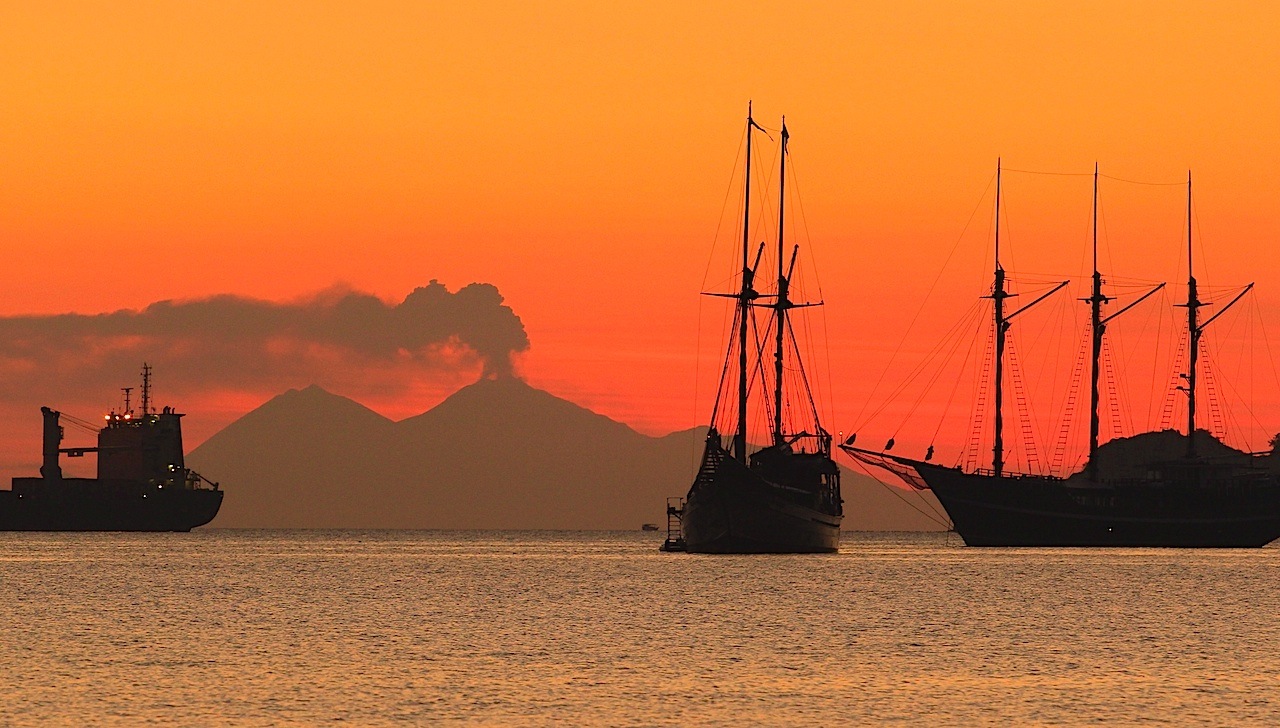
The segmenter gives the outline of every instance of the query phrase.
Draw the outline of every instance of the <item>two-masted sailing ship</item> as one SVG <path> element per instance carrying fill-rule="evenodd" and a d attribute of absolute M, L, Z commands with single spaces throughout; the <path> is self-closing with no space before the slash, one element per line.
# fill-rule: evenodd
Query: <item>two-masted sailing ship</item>
<path fill-rule="evenodd" d="M 760 129 L 748 111 L 746 137 L 746 160 L 740 282 L 737 292 L 706 294 L 735 300 L 733 334 L 720 382 L 737 381 L 730 433 L 717 428 L 727 387 L 721 386 L 714 406 L 699 470 L 683 504 L 669 506 L 668 516 L 679 532 L 669 535 L 664 549 L 704 553 L 816 553 L 837 551 L 843 513 L 838 468 L 832 459 L 832 437 L 822 428 L 790 320 L 792 310 L 821 304 L 792 301 L 791 293 L 799 246 L 794 246 L 788 259 L 784 241 L 785 190 L 788 134 L 784 119 L 781 130 L 776 286 L 772 292 L 758 291 L 755 284 L 766 244 L 761 243 L 753 258 L 750 241 L 751 208 L 752 134 Z M 770 420 L 768 445 L 754 449 L 748 442 L 748 411 L 754 388 Z M 798 374 L 799 392 L 786 392 L 784 364 L 787 360 Z M 801 409 L 812 431 L 798 428 L 784 413 Z M 767 320 L 763 333 L 757 323 L 760 318 Z M 772 368 L 765 362 L 771 354 Z"/>
<path fill-rule="evenodd" d="M 1118 311 L 1104 316 L 1102 307 L 1113 299 L 1103 294 L 1102 277 L 1097 269 L 1097 170 L 1094 177 L 1094 268 L 1089 298 L 1092 350 L 1089 456 L 1084 468 L 1066 478 L 1011 472 L 1006 468 L 1002 413 L 1004 341 L 1012 319 L 1058 289 L 1010 313 L 1006 306 L 1005 272 L 999 259 L 999 169 L 997 173 L 995 273 L 991 295 L 994 311 L 994 442 L 990 470 L 967 471 L 934 463 L 841 444 L 843 450 L 860 461 L 893 472 L 915 488 L 931 490 L 951 518 L 955 529 L 969 546 L 1140 546 L 1163 547 L 1261 547 L 1280 537 L 1280 453 L 1247 453 L 1228 446 L 1197 424 L 1197 369 L 1200 343 L 1205 330 L 1252 287 L 1252 283 L 1204 321 L 1199 310 L 1208 304 L 1199 298 L 1191 253 L 1191 176 L 1187 180 L 1188 297 L 1185 303 L 1188 361 L 1179 388 L 1187 398 L 1186 432 L 1165 429 L 1099 443 L 1099 365 L 1104 333 L 1109 322 L 1155 292 L 1158 287 Z"/>

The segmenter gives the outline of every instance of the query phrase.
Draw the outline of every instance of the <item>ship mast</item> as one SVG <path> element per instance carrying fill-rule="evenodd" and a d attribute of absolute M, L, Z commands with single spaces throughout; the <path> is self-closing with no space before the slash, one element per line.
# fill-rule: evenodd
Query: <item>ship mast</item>
<path fill-rule="evenodd" d="M 1000 262 L 1000 235 L 1001 161 L 998 157 L 997 170 L 995 216 L 995 259 L 994 282 L 991 297 L 994 304 L 995 350 L 995 372 L 994 376 L 995 406 L 993 455 L 993 470 L 996 477 L 1000 476 L 1003 468 L 1003 415 L 1002 406 L 1003 384 L 1003 354 L 1005 346 L 1005 337 L 1008 327 L 1004 309 L 1004 301 L 1010 295 L 1005 290 L 1005 272 Z"/>
<path fill-rule="evenodd" d="M 1199 308 L 1211 304 L 1201 301 L 1198 297 L 1197 283 L 1192 270 L 1192 215 L 1191 174 L 1189 170 L 1187 183 L 1188 265 L 1188 298 L 1186 304 L 1179 304 L 1188 308 L 1188 328 L 1189 364 L 1187 373 L 1181 375 L 1187 382 L 1185 390 L 1188 396 L 1188 421 L 1187 428 L 1188 436 L 1187 451 L 1188 457 L 1195 457 L 1194 434 L 1195 429 L 1196 377 L 1199 349 L 1199 343 L 1206 328 L 1224 314 L 1248 293 L 1254 285 L 1253 281 L 1244 287 L 1239 293 L 1213 315 L 1202 323 L 1197 323 L 1197 312 Z"/>
<path fill-rule="evenodd" d="M 1102 294 L 1102 278 L 1098 269 L 1097 251 L 1098 197 L 1098 166 L 1096 162 L 1093 181 L 1092 257 L 1093 261 L 1092 284 L 1091 296 L 1085 300 L 1090 304 L 1091 312 L 1092 356 L 1090 400 L 1090 421 L 1088 475 L 1091 480 L 1096 479 L 1097 468 L 1096 457 L 1098 446 L 1100 424 L 1099 417 L 1099 398 L 1100 360 L 1105 326 L 1101 314 L 1101 306 L 1112 299 Z"/>
<path fill-rule="evenodd" d="M 749 100 L 747 124 L 745 180 L 744 185 L 744 216 L 742 246 L 742 261 L 743 265 L 741 287 L 738 297 L 738 315 L 739 323 L 738 334 L 739 366 L 737 427 L 733 443 L 733 455 L 739 461 L 745 463 L 747 459 L 747 432 L 748 360 L 747 351 L 751 302 L 758 296 L 753 287 L 754 272 L 749 262 L 750 231 L 749 220 L 751 172 L 752 130 L 757 126 L 752 117 L 751 104 Z"/>
<path fill-rule="evenodd" d="M 1100 420 L 1099 416 L 1100 398 L 1099 388 L 1101 349 L 1106 329 L 1108 323 L 1164 288 L 1165 284 L 1161 283 L 1119 310 L 1103 318 L 1101 312 L 1102 305 L 1115 299 L 1102 294 L 1102 280 L 1097 261 L 1098 183 L 1099 174 L 1098 167 L 1095 162 L 1093 197 L 1093 216 L 1092 247 L 1093 267 L 1091 296 L 1083 300 L 1091 304 L 1091 333 L 1092 341 L 1089 455 L 1087 467 L 1087 474 L 1090 480 L 1097 480 L 1097 468 L 1096 455 L 1099 445 Z"/>
<path fill-rule="evenodd" d="M 790 307 L 788 271 L 784 270 L 784 240 L 785 176 L 788 136 L 784 115 L 782 120 L 781 139 L 779 210 L 777 247 L 778 255 L 778 271 L 777 294 L 775 301 L 775 372 L 773 440 L 775 445 L 781 445 L 785 440 L 782 420 L 785 329 L 787 325 L 787 311 Z"/>
<path fill-rule="evenodd" d="M 1194 439 L 1196 400 L 1196 378 L 1199 343 L 1203 328 L 1197 326 L 1197 312 L 1202 303 L 1198 298 L 1197 283 L 1193 273 L 1192 230 L 1192 184 L 1191 173 L 1189 169 L 1187 183 L 1188 291 L 1188 297 L 1186 305 L 1188 312 L 1188 326 L 1189 366 L 1186 374 L 1188 399 L 1187 450 L 1188 457 L 1195 457 Z"/>
<path fill-rule="evenodd" d="M 995 414 L 992 470 L 997 478 L 1002 474 L 1004 465 L 1003 448 L 1003 358 L 1007 333 L 1013 318 L 1034 306 L 1068 285 L 1069 281 L 1063 281 L 1039 297 L 1010 313 L 1005 312 L 1004 300 L 1015 295 L 1005 290 L 1005 272 L 1000 262 L 999 251 L 999 234 L 1002 160 L 998 159 L 997 170 L 995 242 L 995 271 L 992 293 L 989 297 L 994 301 L 994 320 L 996 345 L 994 382 L 995 398 Z"/>

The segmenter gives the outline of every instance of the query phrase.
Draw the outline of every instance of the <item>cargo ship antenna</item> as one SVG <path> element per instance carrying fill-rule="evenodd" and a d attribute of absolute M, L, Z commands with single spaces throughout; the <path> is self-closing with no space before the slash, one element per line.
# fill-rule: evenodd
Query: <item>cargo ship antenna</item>
<path fill-rule="evenodd" d="M 142 383 L 140 403 L 142 415 L 145 416 L 150 414 L 150 398 L 151 376 L 152 368 L 148 363 L 144 362 L 142 366 Z"/>

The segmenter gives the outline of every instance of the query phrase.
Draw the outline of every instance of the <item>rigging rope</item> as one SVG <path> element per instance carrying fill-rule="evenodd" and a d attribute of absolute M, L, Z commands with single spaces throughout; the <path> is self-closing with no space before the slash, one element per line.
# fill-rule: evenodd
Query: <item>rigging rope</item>
<path fill-rule="evenodd" d="M 1156 338 L 1155 361 L 1161 361 L 1168 356 L 1167 350 L 1162 357 L 1161 346 L 1166 340 L 1164 333 L 1164 324 L 1167 317 L 1172 323 L 1173 310 L 1169 303 L 1167 290 L 1162 290 L 1159 295 L 1159 300 L 1161 304 L 1160 311 L 1165 311 L 1164 315 L 1156 316 Z M 1145 423 L 1145 429 L 1149 430 L 1153 429 L 1159 378 L 1153 368 L 1149 387 L 1147 415 Z M 1172 343 L 1168 346 L 1172 347 L 1176 345 Z"/>
<path fill-rule="evenodd" d="M 712 411 L 711 420 L 712 426 L 716 424 L 721 403 L 727 391 L 728 383 L 728 376 L 732 368 L 732 362 L 734 351 L 736 347 L 736 339 L 729 335 L 724 365 L 721 369 L 720 381 Z M 738 327 L 741 308 L 735 307 L 735 313 L 733 319 L 733 329 Z"/>
<path fill-rule="evenodd" d="M 814 277 L 819 301 L 825 300 L 816 253 L 807 221 L 807 215 L 804 205 L 804 197 L 800 189 L 799 177 L 796 163 L 792 159 L 791 166 L 793 186 L 803 228 L 807 255 L 811 258 Z M 824 305 L 820 314 L 822 322 L 824 344 L 828 386 L 825 395 L 828 414 L 834 416 L 835 411 L 833 398 L 834 378 L 830 349 L 830 339 L 827 313 Z M 811 333 L 806 322 L 806 333 L 811 337 Z"/>
<path fill-rule="evenodd" d="M 1008 359 L 1021 435 L 1024 450 L 1022 454 L 1026 472 L 1034 474 L 1039 468 L 1038 450 L 1035 441 L 1034 424 L 1031 417 L 1030 397 L 1026 389 L 1019 357 L 1015 345 L 1016 337 L 1009 335 L 1008 340 Z"/>
<path fill-rule="evenodd" d="M 1271 434 L 1257 416 L 1253 404 L 1253 391 L 1254 379 L 1253 366 L 1251 362 L 1250 367 L 1250 392 L 1249 401 L 1245 407 L 1246 411 L 1253 423 L 1269 442 Z M 1250 314 L 1249 319 L 1249 335 L 1245 338 L 1249 343 L 1249 358 L 1252 363 L 1254 351 L 1253 338 L 1252 334 L 1254 318 Z M 1238 400 L 1244 401 L 1244 397 L 1229 378 L 1224 381 Z M 1229 411 L 1230 418 L 1236 431 L 1243 432 L 1247 431 L 1240 423 L 1233 411 Z M 1253 448 L 1248 437 L 1245 437 L 1247 448 L 1252 452 Z M 1265 327 L 1259 326 L 1264 332 L 1265 341 Z"/>
<path fill-rule="evenodd" d="M 982 441 L 982 434 L 987 405 L 990 372 L 995 348 L 994 321 L 988 326 L 984 354 L 974 382 L 974 403 L 970 437 L 962 456 L 967 468 L 971 470 L 975 469 L 980 461 Z"/>
<path fill-rule="evenodd" d="M 707 291 L 707 283 L 724 223 L 725 210 L 733 189 L 749 128 L 744 128 L 735 156 L 717 224 L 702 281 L 702 290 Z M 729 342 L 726 353 L 725 364 L 721 369 L 721 375 L 709 422 L 715 428 L 726 385 L 726 380 L 733 351 L 733 338 L 726 330 L 721 333 Z M 700 379 L 703 297 L 699 296 L 697 337 L 696 341 L 694 395 L 692 403 L 694 423 L 698 421 L 698 401 L 697 390 Z M 735 307 L 730 330 L 735 327 L 738 321 L 738 308 Z M 739 198 L 739 212 L 745 202 L 745 188 Z M 694 451 L 694 458 L 699 445 L 696 441 L 690 445 Z M 730 318 L 722 316 L 722 321 Z"/>
<path fill-rule="evenodd" d="M 904 418 L 908 419 L 915 413 L 927 394 L 942 376 L 946 365 L 953 359 L 955 353 L 964 337 L 956 336 L 947 355 L 940 366 L 936 369 L 926 384 L 921 393 L 911 405 Z M 977 337 L 968 337 L 970 352 Z M 900 430 L 900 428 L 893 430 L 895 438 Z M 970 323 L 968 318 L 963 321 Z M 955 329 L 960 330 L 958 325 Z M 953 385 L 953 394 L 955 389 Z"/>
<path fill-rule="evenodd" d="M 1077 353 L 1068 385 L 1068 391 L 1063 403 L 1060 418 L 1060 427 L 1050 462 L 1050 473 L 1060 475 L 1064 474 L 1065 456 L 1071 433 L 1077 429 L 1078 423 L 1075 410 L 1082 388 L 1084 371 L 1092 341 L 1092 333 L 1087 326 L 1077 349 Z"/>
<path fill-rule="evenodd" d="M 890 358 L 888 365 L 884 368 L 874 384 L 871 392 L 864 401 L 863 408 L 854 420 L 857 425 L 857 429 L 862 429 L 874 419 L 875 414 L 863 421 L 866 408 L 874 398 L 888 371 L 892 369 L 897 357 L 942 277 L 942 276 L 985 200 L 985 197 L 995 180 L 995 175 L 993 174 L 960 233 L 947 256 L 942 266 L 932 282 L 926 294 Z"/>
<path fill-rule="evenodd" d="M 1106 174 L 1099 174 L 1100 177 L 1111 180 L 1131 184 L 1149 186 L 1165 187 L 1169 186 L 1186 187 L 1186 180 L 1174 182 L 1160 182 L 1140 181 L 1127 179 Z"/>
<path fill-rule="evenodd" d="M 791 339 L 792 346 L 796 356 L 796 371 L 797 371 L 804 390 L 808 396 L 809 403 L 814 425 L 816 430 L 821 429 L 820 420 L 815 402 L 814 401 L 805 369 L 794 334 L 794 327 Z M 820 434 L 816 432 L 813 434 Z"/>
<path fill-rule="evenodd" d="M 972 306 L 968 314 L 963 318 L 957 321 L 952 327 L 934 346 L 922 360 L 918 363 L 889 395 L 864 422 L 864 425 L 871 422 L 893 402 L 901 393 L 905 391 L 928 366 L 934 357 L 945 347 L 952 336 L 957 336 L 972 315 L 974 311 L 982 308 L 980 304 L 982 299 L 978 299 Z M 944 360 L 943 365 L 947 364 Z"/>
<path fill-rule="evenodd" d="M 1182 390 L 1179 385 L 1184 364 L 1189 357 L 1189 337 L 1186 331 L 1181 331 L 1174 358 L 1173 370 L 1162 408 L 1160 430 L 1170 429 L 1175 412 L 1178 408 L 1179 396 Z"/>
<path fill-rule="evenodd" d="M 886 489 L 897 498 L 927 519 L 949 530 L 954 530 L 954 526 L 949 519 L 936 511 L 931 504 L 927 505 L 935 514 L 927 513 L 916 506 L 904 497 L 900 491 L 903 490 L 885 482 L 871 472 L 864 463 L 846 454 L 850 461 L 856 464 L 861 471 L 868 477 Z M 926 505 L 928 501 L 923 501 L 923 496 L 919 496 Z M 921 493 L 913 489 L 913 492 Z"/>
<path fill-rule="evenodd" d="M 963 368 L 953 380 L 953 385 L 942 413 L 939 418 L 938 425 L 934 432 L 930 442 L 931 446 L 936 441 L 937 437 L 940 432 L 948 414 L 956 393 L 963 378 Z M 978 336 L 968 337 L 969 346 L 964 361 L 968 362 L 973 348 L 980 337 Z M 981 307 L 975 307 L 975 309 L 981 310 Z M 960 340 L 961 339 L 957 339 L 957 347 Z"/>
<path fill-rule="evenodd" d="M 61 419 L 66 421 L 78 428 L 91 433 L 96 433 L 101 429 L 98 424 L 74 416 L 67 413 L 59 413 Z"/>
<path fill-rule="evenodd" d="M 707 281 L 715 255 L 716 248 L 724 222 L 724 217 L 728 200 L 732 192 L 736 178 L 738 166 L 742 156 L 747 130 L 744 131 L 740 140 L 727 187 L 712 243 L 712 248 L 709 254 L 702 283 L 703 290 L 707 289 Z"/>

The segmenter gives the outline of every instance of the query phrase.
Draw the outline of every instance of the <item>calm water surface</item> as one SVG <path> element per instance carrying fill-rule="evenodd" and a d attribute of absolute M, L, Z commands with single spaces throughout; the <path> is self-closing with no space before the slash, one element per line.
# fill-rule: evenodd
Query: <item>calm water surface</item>
<path fill-rule="evenodd" d="M 312 532 L 206 530 L 191 534 L 0 534 L 0 725 L 235 725 L 600 724 L 1025 724 L 1138 723 L 1243 725 L 1280 723 L 1280 548 L 1246 551 L 968 549 L 947 535 L 850 535 L 838 556 L 716 557 L 659 554 L 654 533 Z"/>

